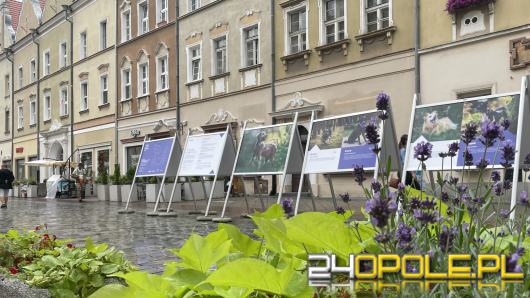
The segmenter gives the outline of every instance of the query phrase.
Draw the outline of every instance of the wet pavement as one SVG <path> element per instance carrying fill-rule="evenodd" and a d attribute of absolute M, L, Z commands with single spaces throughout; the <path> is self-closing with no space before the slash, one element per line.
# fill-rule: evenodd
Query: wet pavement
<path fill-rule="evenodd" d="M 107 243 L 123 251 L 128 259 L 143 270 L 153 273 L 159 273 L 163 271 L 163 264 L 168 261 L 176 260 L 175 256 L 167 250 L 182 246 L 183 242 L 193 233 L 204 235 L 217 229 L 217 223 L 196 221 L 196 215 L 188 215 L 186 211 L 176 211 L 180 215 L 175 218 L 149 217 L 145 213 L 152 211 L 153 207 L 142 202 L 132 204 L 132 209 L 138 211 L 134 214 L 118 215 L 117 211 L 123 208 L 123 204 L 111 202 L 101 202 L 94 199 L 88 199 L 85 203 L 80 203 L 76 200 L 17 199 L 10 199 L 8 208 L 0 210 L 0 232 L 3 233 L 10 229 L 31 229 L 40 224 L 47 224 L 49 231 L 61 239 L 71 239 L 73 243 L 83 244 L 86 237 L 92 237 L 95 243 Z M 249 219 L 234 217 L 234 224 L 238 225 L 244 232 L 250 234 L 254 227 Z M 174 210 L 180 207 L 176 204 Z"/>

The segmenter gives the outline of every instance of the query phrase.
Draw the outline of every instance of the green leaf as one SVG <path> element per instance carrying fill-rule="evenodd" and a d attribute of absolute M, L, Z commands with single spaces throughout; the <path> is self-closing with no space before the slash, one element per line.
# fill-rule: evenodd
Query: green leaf
<path fill-rule="evenodd" d="M 46 255 L 42 257 L 40 261 L 41 261 L 43 265 L 47 267 L 54 268 L 60 265 L 60 262 L 54 257 L 50 255 Z"/>
<path fill-rule="evenodd" d="M 281 271 L 275 268 L 262 260 L 249 258 L 244 258 L 228 264 L 217 270 L 210 275 L 205 282 L 217 287 L 231 287 L 258 290 L 277 295 L 281 295 L 289 297 L 293 297 L 298 295 L 303 292 L 308 285 L 305 275 L 297 272 L 290 267 L 288 267 Z"/>
<path fill-rule="evenodd" d="M 119 265 L 115 264 L 106 264 L 102 266 L 101 265 L 100 271 L 102 274 L 107 275 L 113 274 L 119 271 L 120 267 Z"/>
<path fill-rule="evenodd" d="M 101 288 L 95 292 L 89 297 L 92 298 L 106 298 L 127 297 L 132 297 L 133 290 L 125 286 L 117 284 L 111 284 Z"/>
<path fill-rule="evenodd" d="M 284 216 L 284 212 L 282 207 L 278 204 L 274 204 L 268 209 L 264 212 L 263 213 L 257 212 L 251 216 L 254 217 L 252 218 L 257 217 L 269 219 L 283 218 Z"/>
<path fill-rule="evenodd" d="M 220 242 L 220 235 L 224 234 L 226 237 L 226 231 L 217 231 L 209 235 L 208 238 L 204 238 L 196 234 L 192 234 L 188 240 L 186 241 L 181 249 L 177 251 L 173 250 L 176 255 L 182 259 L 182 262 L 178 263 L 179 267 L 193 269 L 205 273 L 209 271 L 210 267 L 229 253 L 231 245 L 231 241 L 227 240 Z"/>
<path fill-rule="evenodd" d="M 228 224 L 219 224 L 219 230 L 224 230 L 232 241 L 232 245 L 234 249 L 242 253 L 246 256 L 257 256 L 259 252 L 261 246 L 261 242 L 252 239 L 248 236 L 240 231 L 238 227 Z"/>
<path fill-rule="evenodd" d="M 283 218 L 268 218 L 259 216 L 255 217 L 253 216 L 252 218 L 258 229 L 255 233 L 262 237 L 263 237 L 266 248 L 288 257 L 296 257 L 298 256 L 304 258 L 306 254 L 306 250 L 301 243 L 294 241 L 287 236 Z"/>

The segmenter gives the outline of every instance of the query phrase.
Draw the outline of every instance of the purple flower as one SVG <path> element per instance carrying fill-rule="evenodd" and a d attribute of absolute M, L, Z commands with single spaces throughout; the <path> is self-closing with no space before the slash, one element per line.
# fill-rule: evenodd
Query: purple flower
<path fill-rule="evenodd" d="M 478 125 L 474 122 L 469 122 L 465 127 L 463 132 L 462 133 L 461 138 L 462 142 L 468 145 L 475 140 L 476 137 L 478 133 Z"/>
<path fill-rule="evenodd" d="M 282 200 L 281 204 L 285 214 L 288 216 L 292 216 L 294 210 L 293 209 L 293 200 L 291 199 L 286 199 Z"/>
<path fill-rule="evenodd" d="M 504 181 L 503 185 L 503 189 L 506 190 L 510 190 L 512 187 L 512 182 L 508 180 L 507 180 L 505 181 Z"/>
<path fill-rule="evenodd" d="M 439 157 L 443 159 L 444 158 L 448 156 L 449 155 L 445 152 L 440 152 L 439 155 Z"/>
<path fill-rule="evenodd" d="M 336 213 L 340 215 L 344 215 L 346 212 L 344 208 L 340 206 L 339 205 L 336 209 Z"/>
<path fill-rule="evenodd" d="M 433 146 L 431 143 L 422 141 L 423 142 L 418 143 L 414 148 L 414 158 L 418 159 L 419 161 L 423 162 L 431 158 L 432 150 Z"/>
<path fill-rule="evenodd" d="M 521 264 L 520 266 L 518 263 L 520 257 L 524 255 L 524 248 L 519 248 L 512 254 L 507 256 L 506 268 L 506 272 L 513 272 L 518 273 L 522 272 Z"/>
<path fill-rule="evenodd" d="M 437 222 L 439 218 L 438 219 L 438 215 L 437 211 L 415 209 L 413 212 L 414 217 L 423 224 L 433 224 Z"/>
<path fill-rule="evenodd" d="M 493 146 L 496 140 L 497 139 L 502 137 L 503 136 L 504 128 L 495 121 L 491 121 L 488 119 L 484 119 L 481 123 L 481 136 L 480 140 L 482 144 L 483 144 L 487 147 L 489 147 Z"/>
<path fill-rule="evenodd" d="M 376 154 L 378 154 L 381 149 L 379 146 L 380 141 L 381 141 L 377 123 L 374 121 L 369 121 L 364 127 L 365 132 L 365 136 L 367 140 L 367 144 L 368 143 L 374 146 L 373 147 L 372 151 Z"/>
<path fill-rule="evenodd" d="M 410 209 L 412 210 L 419 209 L 421 206 L 421 200 L 418 198 L 415 197 L 411 198 L 409 205 L 410 203 Z"/>
<path fill-rule="evenodd" d="M 424 209 L 428 210 L 433 209 L 436 205 L 436 203 L 434 199 L 431 200 L 427 199 L 421 202 L 421 208 Z"/>
<path fill-rule="evenodd" d="M 493 171 L 491 174 L 491 178 L 493 182 L 499 182 L 501 179 L 500 173 L 497 171 Z"/>
<path fill-rule="evenodd" d="M 459 181 L 459 178 L 457 177 L 450 177 L 449 182 L 450 185 L 457 185 Z"/>
<path fill-rule="evenodd" d="M 396 211 L 397 207 L 396 202 L 392 199 L 381 198 L 377 192 L 373 197 L 373 198 L 367 201 L 365 209 L 370 216 L 372 224 L 378 228 L 382 228 L 386 226 L 390 217 Z"/>
<path fill-rule="evenodd" d="M 343 194 L 339 194 L 339 196 L 344 203 L 347 203 L 351 201 L 351 199 L 349 193 L 345 193 Z"/>
<path fill-rule="evenodd" d="M 403 192 L 405 190 L 405 186 L 401 181 L 398 185 L 398 190 L 399 192 Z"/>
<path fill-rule="evenodd" d="M 448 147 L 448 149 L 447 156 L 451 157 L 455 157 L 459 149 L 459 143 L 457 142 L 452 142 Z"/>
<path fill-rule="evenodd" d="M 396 238 L 398 242 L 397 246 L 401 249 L 408 251 L 412 248 L 413 244 L 413 239 L 416 234 L 416 232 L 415 228 L 411 227 L 408 226 L 403 223 L 399 223 L 399 225 L 396 231 Z"/>
<path fill-rule="evenodd" d="M 509 126 L 510 128 L 511 123 L 509 119 L 503 119 L 500 124 L 501 124 L 501 126 L 505 129 L 503 130 L 508 130 Z"/>
<path fill-rule="evenodd" d="M 381 183 L 374 179 L 373 178 L 371 185 L 372 190 L 375 192 L 380 192 L 382 187 Z"/>
<path fill-rule="evenodd" d="M 503 209 L 501 210 L 500 210 L 499 214 L 501 218 L 507 219 L 509 216 L 511 212 L 509 211 L 511 210 Z"/>
<path fill-rule="evenodd" d="M 453 242 L 455 237 L 457 233 L 456 227 L 450 228 L 443 224 L 441 233 L 439 235 L 439 245 L 441 250 L 445 252 L 451 250 L 449 249 L 453 246 Z"/>
<path fill-rule="evenodd" d="M 390 104 L 390 96 L 385 93 L 379 93 L 376 100 L 376 106 L 377 110 L 382 111 L 388 111 Z"/>
<path fill-rule="evenodd" d="M 494 2 L 494 0 L 448 0 L 446 5 L 446 9 L 449 13 L 453 14 L 459 10 L 462 9 L 480 5 L 488 4 L 492 2 Z"/>
<path fill-rule="evenodd" d="M 513 163 L 515 159 L 515 155 L 516 151 L 514 145 L 509 141 L 506 142 L 504 142 L 504 144 L 502 148 L 501 147 L 502 156 L 502 160 L 501 165 L 506 168 L 510 168 Z"/>
<path fill-rule="evenodd" d="M 467 166 L 472 166 L 473 164 L 473 156 L 469 151 L 467 148 L 463 153 L 464 165 Z"/>
<path fill-rule="evenodd" d="M 388 243 L 391 239 L 392 238 L 391 235 L 385 232 L 384 232 L 377 234 L 374 238 L 377 242 L 382 243 Z"/>
<path fill-rule="evenodd" d="M 443 202 L 448 202 L 450 199 L 449 194 L 446 192 L 442 192 L 440 196 L 440 198 L 442 201 Z"/>
<path fill-rule="evenodd" d="M 355 165 L 353 169 L 353 172 L 354 180 L 361 186 L 365 179 L 364 175 L 365 173 L 364 169 L 362 165 Z"/>
<path fill-rule="evenodd" d="M 485 159 L 481 159 L 476 165 L 477 169 L 486 169 L 489 164 L 487 160 Z"/>
<path fill-rule="evenodd" d="M 493 186 L 493 189 L 494 191 L 497 196 L 501 196 L 503 193 L 503 183 L 499 181 L 500 182 L 496 182 Z"/>
<path fill-rule="evenodd" d="M 520 204 L 527 207 L 529 206 L 528 192 L 527 191 L 523 191 L 520 193 L 519 202 Z"/>
<path fill-rule="evenodd" d="M 465 193 L 468 189 L 468 186 L 466 185 L 458 185 L 456 188 L 457 192 L 461 195 Z"/>

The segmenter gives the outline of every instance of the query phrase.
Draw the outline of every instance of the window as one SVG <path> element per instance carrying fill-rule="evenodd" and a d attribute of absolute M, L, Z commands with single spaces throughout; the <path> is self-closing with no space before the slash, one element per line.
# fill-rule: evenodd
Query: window
<path fill-rule="evenodd" d="M 88 110 L 88 82 L 86 81 L 82 81 L 80 87 L 80 111 L 84 111 Z"/>
<path fill-rule="evenodd" d="M 51 97 L 49 93 L 46 93 L 44 96 L 44 121 L 50 120 L 51 118 Z"/>
<path fill-rule="evenodd" d="M 158 23 L 163 22 L 167 22 L 168 18 L 168 0 L 157 0 L 158 21 Z"/>
<path fill-rule="evenodd" d="M 108 104 L 108 76 L 105 74 L 100 77 L 100 91 L 101 89 L 100 98 L 100 105 L 104 105 Z"/>
<path fill-rule="evenodd" d="M 148 8 L 148 4 L 147 1 L 144 1 L 138 4 L 138 31 L 140 35 L 143 34 L 147 33 L 149 30 Z"/>
<path fill-rule="evenodd" d="M 11 111 L 7 110 L 5 112 L 5 132 L 6 134 L 10 132 L 10 128 L 11 124 L 10 119 L 10 112 Z"/>
<path fill-rule="evenodd" d="M 136 168 L 136 167 L 138 163 L 142 148 L 142 146 L 132 146 L 126 148 L 126 168 L 125 170 L 132 168 Z"/>
<path fill-rule="evenodd" d="M 217 75 L 222 74 L 227 72 L 227 38 L 228 37 L 224 36 L 223 37 L 216 39 L 213 41 L 214 49 L 214 74 Z"/>
<path fill-rule="evenodd" d="M 109 175 L 110 155 L 110 151 L 109 149 L 105 149 L 103 150 L 98 150 L 96 154 L 97 156 L 97 165 L 96 163 L 97 176 L 99 176 L 105 174 Z"/>
<path fill-rule="evenodd" d="M 200 0 L 188 0 L 190 1 L 189 4 L 189 9 L 190 13 L 192 11 L 198 10 L 196 9 L 200 8 Z"/>
<path fill-rule="evenodd" d="M 389 4 L 390 0 L 366 0 L 366 7 L 365 11 L 366 15 L 366 26 L 367 32 L 371 32 L 379 30 L 386 28 L 390 26 L 390 11 Z"/>
<path fill-rule="evenodd" d="M 103 50 L 107 48 L 107 21 L 105 20 L 100 22 L 100 50 Z"/>
<path fill-rule="evenodd" d="M 138 96 L 144 96 L 148 94 L 149 90 L 149 70 L 148 63 L 143 63 L 138 66 L 138 83 L 139 81 L 138 88 Z"/>
<path fill-rule="evenodd" d="M 324 20 L 325 40 L 327 44 L 343 40 L 345 37 L 345 20 L 344 16 L 345 8 L 344 0 L 324 0 Z"/>
<path fill-rule="evenodd" d="M 60 96 L 60 116 L 64 116 L 68 115 L 68 91 L 67 87 L 65 87 L 61 89 Z"/>
<path fill-rule="evenodd" d="M 64 42 L 60 44 L 60 54 L 59 58 L 60 62 L 59 63 L 59 67 L 65 67 L 67 64 L 68 55 L 67 52 L 67 46 L 66 42 Z"/>
<path fill-rule="evenodd" d="M 244 65 L 247 67 L 255 65 L 259 63 L 259 28 L 257 24 L 248 28 L 243 29 L 244 47 L 245 58 Z"/>
<path fill-rule="evenodd" d="M 193 82 L 201 79 L 201 46 L 199 45 L 188 49 L 188 65 L 189 69 L 188 74 L 188 81 Z"/>
<path fill-rule="evenodd" d="M 36 123 L 36 101 L 34 96 L 33 96 L 31 97 L 30 98 L 30 126 L 35 125 Z"/>
<path fill-rule="evenodd" d="M 302 8 L 288 13 L 288 21 L 289 19 L 288 28 L 289 32 L 288 33 L 290 54 L 297 53 L 303 51 L 307 49 L 307 44 L 306 7 Z"/>
<path fill-rule="evenodd" d="M 18 108 L 18 129 L 22 129 L 24 126 L 24 110 L 23 105 L 19 105 Z"/>
<path fill-rule="evenodd" d="M 19 83 L 18 81 L 19 85 L 19 88 L 22 88 L 23 86 L 23 67 L 21 66 L 20 65 L 18 71 Z"/>
<path fill-rule="evenodd" d="M 168 87 L 168 56 L 162 56 L 157 59 L 157 74 L 158 72 L 157 89 L 158 91 L 162 90 L 166 90 Z"/>
<path fill-rule="evenodd" d="M 29 179 L 34 181 L 38 181 L 39 166 L 28 166 L 29 174 L 28 180 Z M 33 157 L 28 157 L 28 160 L 29 162 L 38 160 L 37 159 L 37 156 L 31 156 Z"/>
<path fill-rule="evenodd" d="M 131 28 L 130 11 L 126 11 L 122 13 L 122 34 L 121 32 L 122 39 L 121 37 L 122 41 L 123 42 L 127 41 L 131 39 Z"/>
<path fill-rule="evenodd" d="M 122 100 L 126 100 L 131 98 L 131 70 L 129 69 L 125 69 L 123 70 L 122 71 Z"/>
<path fill-rule="evenodd" d="M 465 99 L 470 98 L 483 96 L 487 96 L 492 94 L 492 88 L 478 88 L 480 89 L 461 91 L 463 92 L 457 92 L 456 94 L 456 98 L 459 99 Z"/>
<path fill-rule="evenodd" d="M 37 78 L 36 77 L 36 63 L 35 59 L 32 59 L 30 63 L 30 76 L 31 82 L 35 82 Z"/>
<path fill-rule="evenodd" d="M 10 79 L 10 75 L 6 75 L 5 78 L 5 82 L 4 87 L 5 85 L 4 93 L 4 97 L 6 98 L 10 97 L 11 86 Z"/>
<path fill-rule="evenodd" d="M 45 76 L 50 74 L 50 51 L 48 50 L 44 52 L 43 67 L 44 74 Z"/>
<path fill-rule="evenodd" d="M 17 159 L 15 160 L 16 170 L 16 179 L 19 180 L 25 179 L 25 159 L 23 158 L 19 159 Z"/>
<path fill-rule="evenodd" d="M 80 155 L 80 162 L 83 163 L 86 170 L 88 176 L 92 176 L 93 165 L 92 158 L 92 151 L 88 151 L 86 152 L 82 152 Z"/>
<path fill-rule="evenodd" d="M 86 58 L 87 56 L 87 34 L 86 32 L 82 32 L 81 34 L 80 32 L 80 59 Z"/>

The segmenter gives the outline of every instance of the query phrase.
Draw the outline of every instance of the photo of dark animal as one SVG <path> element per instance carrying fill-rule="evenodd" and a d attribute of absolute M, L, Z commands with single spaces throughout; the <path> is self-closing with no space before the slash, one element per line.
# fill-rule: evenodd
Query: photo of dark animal
<path fill-rule="evenodd" d="M 277 151 L 277 144 L 265 143 L 267 137 L 267 133 L 262 130 L 256 136 L 256 141 L 254 145 L 253 151 L 253 155 L 251 160 L 251 164 L 257 164 L 258 169 L 260 169 L 264 166 L 268 164 L 273 164 L 275 155 Z"/>
<path fill-rule="evenodd" d="M 364 131 L 361 125 L 353 125 L 353 129 L 352 131 L 344 142 L 344 143 L 349 144 L 354 144 L 356 143 L 360 145 L 366 143 L 366 139 L 364 133 Z M 362 137 L 362 142 L 361 140 Z"/>
<path fill-rule="evenodd" d="M 329 144 L 330 138 L 331 140 L 332 132 L 331 128 L 327 127 L 326 126 L 323 130 L 321 138 L 321 143 L 324 144 Z"/>

